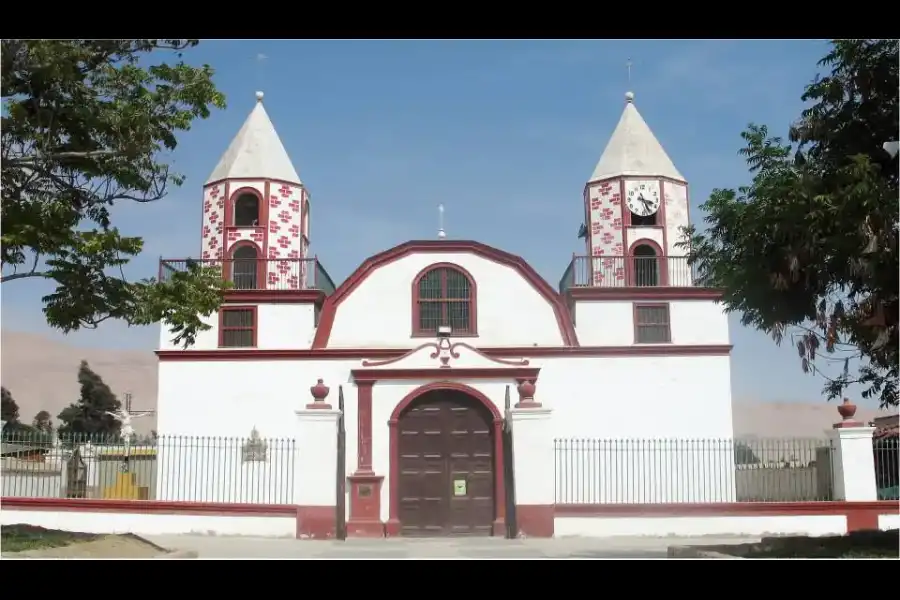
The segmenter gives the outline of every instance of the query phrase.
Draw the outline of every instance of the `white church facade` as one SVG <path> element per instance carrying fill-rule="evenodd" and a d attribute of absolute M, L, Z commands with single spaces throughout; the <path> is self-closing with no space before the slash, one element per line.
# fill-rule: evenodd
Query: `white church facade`
<path fill-rule="evenodd" d="M 166 474 L 167 448 L 159 448 L 158 487 L 169 501 L 222 501 L 217 489 L 243 481 L 233 501 L 266 503 L 276 496 L 308 509 L 304 534 L 327 538 L 335 511 L 345 511 L 349 535 L 379 536 L 503 535 L 513 509 L 519 532 L 532 536 L 553 536 L 553 510 L 561 475 L 553 440 L 579 438 L 684 440 L 732 438 L 729 329 L 718 291 L 696 286 L 680 243 L 682 227 L 689 224 L 688 186 L 628 96 L 621 118 L 583 192 L 586 250 L 569 264 L 556 290 L 521 257 L 476 241 L 441 239 L 406 242 L 367 258 L 338 286 L 310 250 L 310 195 L 287 154 L 258 94 L 256 105 L 204 186 L 199 257 L 161 261 L 162 278 L 193 260 L 220 267 L 232 284 L 219 311 L 189 349 L 174 346 L 165 323 L 161 329 L 157 421 L 158 434 L 292 439 L 297 455 L 290 474 L 265 469 L 266 455 L 196 478 Z M 593 463 L 591 477 L 602 481 L 593 503 L 734 502 L 734 480 L 721 476 L 696 493 L 674 482 L 716 459 L 716 473 L 734 473 L 733 454 L 703 455 L 683 451 L 633 454 L 625 472 L 619 458 Z M 197 449 L 197 465 L 212 460 Z"/>

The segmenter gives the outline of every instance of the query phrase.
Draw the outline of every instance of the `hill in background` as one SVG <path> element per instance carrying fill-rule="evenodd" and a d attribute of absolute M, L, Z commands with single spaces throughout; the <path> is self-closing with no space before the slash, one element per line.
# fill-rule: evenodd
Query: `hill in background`
<path fill-rule="evenodd" d="M 28 423 L 39 410 L 47 410 L 55 419 L 61 410 L 79 397 L 77 371 L 81 360 L 87 360 L 92 370 L 99 374 L 121 400 L 127 391 L 133 396 L 133 408 L 137 410 L 155 409 L 157 394 L 157 359 L 152 351 L 95 349 L 72 346 L 37 334 L 3 330 L 0 338 L 2 377 L 2 384 L 9 389 L 20 408 L 21 419 Z M 818 439 L 839 417 L 834 403 L 818 402 L 755 402 L 737 399 L 733 407 L 735 435 L 740 436 L 783 438 L 809 437 Z M 134 420 L 135 429 L 140 433 L 147 433 L 155 428 L 155 416 Z M 856 417 L 866 422 L 885 412 L 860 408 Z"/>

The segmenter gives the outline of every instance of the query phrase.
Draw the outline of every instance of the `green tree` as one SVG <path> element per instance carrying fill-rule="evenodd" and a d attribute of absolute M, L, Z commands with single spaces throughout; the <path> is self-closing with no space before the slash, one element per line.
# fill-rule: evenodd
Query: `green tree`
<path fill-rule="evenodd" d="M 4 387 L 0 387 L 0 417 L 6 424 L 6 426 L 14 427 L 19 421 L 19 407 L 12 396 L 10 391 Z"/>
<path fill-rule="evenodd" d="M 897 405 L 898 331 L 898 161 L 882 148 L 898 136 L 898 42 L 894 40 L 836 40 L 819 64 L 831 72 L 807 85 L 801 99 L 810 104 L 790 130 L 790 145 L 769 134 L 765 126 L 752 125 L 741 135 L 747 144 L 743 150 L 752 175 L 751 185 L 735 189 L 716 189 L 705 204 L 707 231 L 688 230 L 691 263 L 697 265 L 703 284 L 723 288 L 726 310 L 740 312 L 742 323 L 768 333 L 779 343 L 788 338 L 797 348 L 803 371 L 824 375 L 827 399 L 839 397 L 850 384 L 861 384 L 863 397 L 878 397 L 882 406 Z M 839 361 L 839 375 L 824 367 L 831 361 Z"/>
<path fill-rule="evenodd" d="M 53 429 L 53 425 L 51 416 L 49 412 L 45 410 L 41 410 L 33 417 L 32 427 L 37 431 L 45 433 L 52 433 Z"/>
<path fill-rule="evenodd" d="M 86 361 L 81 361 L 78 373 L 78 380 L 80 384 L 80 399 L 62 410 L 57 417 L 60 422 L 58 432 L 60 436 L 83 435 L 117 436 L 121 428 L 121 423 L 109 413 L 117 411 L 122 407 L 120 402 L 98 374 L 92 371 Z"/>
<path fill-rule="evenodd" d="M 734 445 L 735 460 L 735 464 L 740 465 L 745 465 L 758 464 L 760 461 L 751 447 L 747 444 L 743 442 L 739 442 Z"/>
<path fill-rule="evenodd" d="M 182 51 L 198 44 L 193 40 L 35 40 L 3 39 L 0 55 L 3 106 L 2 127 L 2 283 L 36 277 L 55 282 L 55 291 L 42 299 L 48 324 L 65 332 L 94 327 L 106 319 L 122 319 L 131 325 L 148 325 L 165 319 L 172 327 L 175 343 L 191 344 L 197 333 L 210 328 L 202 320 L 219 307 L 223 282 L 218 269 L 192 264 L 182 272 L 170 274 L 163 282 L 152 279 L 128 281 L 123 267 L 143 249 L 143 239 L 124 236 L 112 225 L 111 208 L 118 202 L 152 202 L 165 197 L 170 185 L 182 185 L 183 177 L 170 171 L 165 158 L 177 146 L 176 133 L 189 129 L 195 119 L 209 117 L 211 107 L 224 107 L 224 96 L 214 88 L 210 66 L 192 67 L 182 62 Z M 175 63 L 151 62 L 160 54 L 169 56 Z"/>

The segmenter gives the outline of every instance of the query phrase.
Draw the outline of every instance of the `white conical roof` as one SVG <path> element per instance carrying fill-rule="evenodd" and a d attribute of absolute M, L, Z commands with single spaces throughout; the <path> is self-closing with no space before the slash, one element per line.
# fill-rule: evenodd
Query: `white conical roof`
<path fill-rule="evenodd" d="M 271 178 L 299 184 L 302 183 L 262 103 L 263 92 L 256 92 L 257 103 L 213 171 L 206 184 L 230 178 Z"/>
<path fill-rule="evenodd" d="M 651 176 L 662 176 L 681 181 L 686 181 L 675 166 L 634 105 L 634 95 L 629 91 L 626 95 L 626 106 L 612 135 L 590 178 L 591 181 L 626 175 Z"/>

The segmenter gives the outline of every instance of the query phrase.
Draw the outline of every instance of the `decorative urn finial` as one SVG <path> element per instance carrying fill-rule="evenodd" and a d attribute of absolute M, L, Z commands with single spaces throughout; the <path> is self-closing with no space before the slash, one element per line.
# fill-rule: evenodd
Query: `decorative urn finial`
<path fill-rule="evenodd" d="M 531 408 L 540 407 L 541 403 L 534 401 L 534 395 L 536 391 L 536 386 L 532 381 L 524 380 L 518 384 L 517 389 L 519 396 L 519 401 L 515 406 L 518 408 Z"/>
<path fill-rule="evenodd" d="M 838 405 L 837 409 L 839 413 L 844 420 L 851 420 L 855 415 L 857 410 L 857 406 L 851 402 L 849 398 L 843 398 L 842 404 Z"/>
<path fill-rule="evenodd" d="M 310 392 L 313 397 L 314 401 L 313 403 L 307 405 L 307 408 L 331 408 L 331 406 L 325 402 L 325 400 L 330 392 L 330 388 L 324 384 L 323 379 L 319 378 L 316 384 L 310 388 Z"/>

